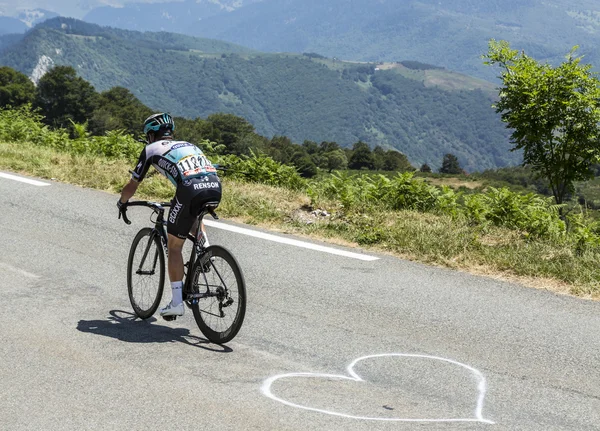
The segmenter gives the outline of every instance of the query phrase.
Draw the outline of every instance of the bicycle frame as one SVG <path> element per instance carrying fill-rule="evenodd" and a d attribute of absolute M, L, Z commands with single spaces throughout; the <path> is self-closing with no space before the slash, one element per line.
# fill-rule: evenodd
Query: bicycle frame
<path fill-rule="evenodd" d="M 155 225 L 150 236 L 138 268 L 135 274 L 148 275 L 153 275 L 155 271 L 158 260 L 158 254 L 155 254 L 151 271 L 142 271 L 142 267 L 146 261 L 152 243 L 158 234 L 166 256 L 168 257 L 168 236 L 166 228 L 166 221 L 164 217 L 165 208 L 172 205 L 167 202 L 160 203 L 152 202 L 138 201 L 129 203 L 128 206 L 143 206 L 151 208 L 157 216 L 154 222 Z M 211 214 L 216 220 L 218 218 L 214 211 L 214 207 L 208 204 L 198 216 L 196 225 L 193 234 L 188 233 L 187 237 L 193 244 L 189 260 L 184 265 L 184 292 L 191 292 L 192 277 L 190 272 L 193 268 L 193 263 L 198 255 L 204 251 L 203 245 L 198 242 L 197 237 L 203 218 L 207 214 Z M 206 296 L 201 294 L 190 294 L 187 296 L 200 298 Z M 210 261 L 210 256 L 206 254 L 206 262 L 201 262 L 203 265 Z M 130 225 L 130 222 L 125 214 L 123 216 L 126 223 Z M 217 273 L 222 282 L 221 275 Z"/>

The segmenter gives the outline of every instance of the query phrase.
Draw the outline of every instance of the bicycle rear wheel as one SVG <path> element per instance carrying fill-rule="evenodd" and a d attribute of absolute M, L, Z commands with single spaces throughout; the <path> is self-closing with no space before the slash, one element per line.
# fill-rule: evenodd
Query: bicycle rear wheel
<path fill-rule="evenodd" d="M 134 239 L 131 247 L 128 260 L 127 275 L 128 293 L 131 304 L 136 315 L 142 319 L 146 319 L 152 316 L 156 311 L 160 303 L 163 294 L 165 274 L 165 261 L 164 252 L 160 240 L 160 235 L 156 234 L 155 230 L 151 228 L 143 228 L 138 233 Z"/>
<path fill-rule="evenodd" d="M 189 300 L 197 325 L 206 338 L 210 341 L 218 344 L 222 344 L 230 341 L 236 336 L 242 325 L 244 319 L 246 307 L 246 293 L 245 282 L 240 268 L 234 256 L 225 248 L 215 245 L 207 248 L 205 252 L 197 258 L 194 266 L 192 287 L 193 297 Z"/>

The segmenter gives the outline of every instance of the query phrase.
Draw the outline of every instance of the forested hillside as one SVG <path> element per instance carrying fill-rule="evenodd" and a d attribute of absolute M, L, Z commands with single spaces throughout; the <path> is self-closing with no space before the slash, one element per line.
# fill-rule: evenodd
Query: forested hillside
<path fill-rule="evenodd" d="M 362 140 L 373 147 L 394 148 L 407 155 L 414 167 L 425 163 L 438 168 L 445 153 L 454 153 L 467 171 L 519 164 L 519 155 L 509 152 L 508 133 L 491 107 L 492 99 L 489 84 L 453 74 L 425 64 L 411 62 L 381 65 L 350 63 L 323 58 L 317 55 L 263 54 L 222 42 L 166 33 L 143 33 L 105 28 L 70 19 L 57 18 L 40 25 L 0 52 L 0 65 L 6 65 L 37 78 L 50 66 L 60 64 L 71 65 L 100 92 L 115 86 L 127 87 L 145 104 L 156 110 L 167 110 L 177 115 L 191 118 L 204 117 L 216 112 L 233 113 L 249 120 L 259 133 L 266 136 L 284 135 L 299 143 L 308 140 L 317 142 L 334 141 L 346 147 Z"/>
<path fill-rule="evenodd" d="M 246 4 L 232 11 L 224 9 L 208 19 L 197 21 L 194 14 L 185 15 L 184 11 L 191 10 L 194 0 L 189 0 L 179 3 L 156 3 L 153 8 L 169 15 L 170 19 L 163 22 L 175 31 L 205 37 L 211 37 L 245 45 L 263 51 L 316 52 L 326 56 L 361 61 L 390 61 L 415 60 L 442 66 L 470 75 L 494 79 L 494 72 L 482 65 L 479 58 L 490 38 L 508 40 L 512 46 L 523 49 L 536 58 L 559 62 L 572 46 L 580 45 L 586 60 L 596 64 L 600 64 L 600 2 L 593 0 L 389 0 L 382 1 L 364 0 L 264 0 L 258 3 Z M 131 11 L 135 7 L 130 4 L 129 9 L 104 8 L 102 15 L 94 9 L 84 19 L 106 25 L 118 24 L 127 27 L 138 14 Z M 152 25 L 148 27 L 141 25 L 136 29 L 145 30 L 158 28 L 149 20 Z"/>

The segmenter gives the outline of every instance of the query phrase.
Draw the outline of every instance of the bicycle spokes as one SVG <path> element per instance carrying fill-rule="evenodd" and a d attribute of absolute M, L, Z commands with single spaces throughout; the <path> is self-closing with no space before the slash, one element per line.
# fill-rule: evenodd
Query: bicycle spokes
<path fill-rule="evenodd" d="M 223 247 L 215 246 L 210 246 L 196 260 L 192 286 L 194 290 L 193 295 L 198 302 L 192 308 L 196 321 L 203 334 L 212 342 L 223 343 L 232 339 L 240 329 L 245 313 L 246 298 L 245 293 L 245 284 L 240 270 L 234 257 Z"/>

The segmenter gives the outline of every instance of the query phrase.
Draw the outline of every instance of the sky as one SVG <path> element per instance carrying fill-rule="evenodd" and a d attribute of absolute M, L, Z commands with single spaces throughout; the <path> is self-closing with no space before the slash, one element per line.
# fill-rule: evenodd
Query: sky
<path fill-rule="evenodd" d="M 143 2 L 147 0 L 0 0 L 0 15 L 10 16 L 14 16 L 18 14 L 20 10 L 40 8 L 55 12 L 61 15 L 76 18 L 81 18 L 88 11 L 94 7 L 105 5 L 116 6 L 120 6 L 125 3 L 138 2 Z"/>
<path fill-rule="evenodd" d="M 108 6 L 119 7 L 129 3 L 148 3 L 185 1 L 183 0 L 0 0 L 0 16 L 17 16 L 19 12 L 25 9 L 43 9 L 54 12 L 66 17 L 81 18 L 90 10 L 96 7 L 107 5 Z M 249 0 L 195 0 L 198 2 L 205 1 L 213 3 L 220 3 L 229 6 L 238 7 Z"/>

